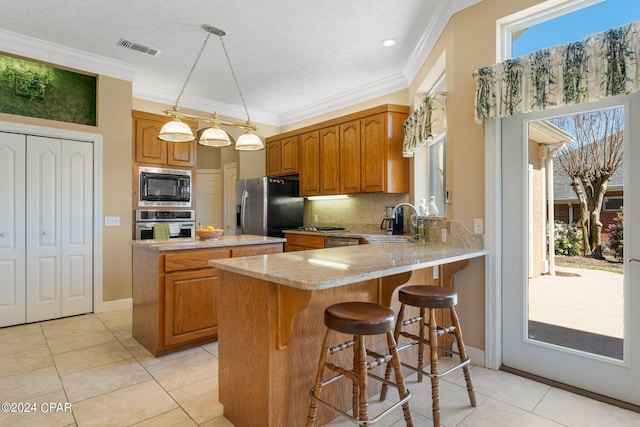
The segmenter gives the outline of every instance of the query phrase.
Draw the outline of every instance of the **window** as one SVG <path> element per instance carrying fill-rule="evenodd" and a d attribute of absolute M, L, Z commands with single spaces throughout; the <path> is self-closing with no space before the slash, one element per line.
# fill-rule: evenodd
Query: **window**
<path fill-rule="evenodd" d="M 621 211 L 623 206 L 623 197 L 605 197 L 603 203 L 603 211 Z"/>
<path fill-rule="evenodd" d="M 608 29 L 622 26 L 630 22 L 640 20 L 640 3 L 636 0 L 575 0 L 571 1 L 558 0 L 551 2 L 544 2 L 527 10 L 521 12 L 521 16 L 509 16 L 510 21 L 503 26 L 503 58 L 499 60 L 522 56 L 541 49 L 585 39 L 591 35 Z M 555 6 L 549 7 L 549 3 L 555 3 Z"/>

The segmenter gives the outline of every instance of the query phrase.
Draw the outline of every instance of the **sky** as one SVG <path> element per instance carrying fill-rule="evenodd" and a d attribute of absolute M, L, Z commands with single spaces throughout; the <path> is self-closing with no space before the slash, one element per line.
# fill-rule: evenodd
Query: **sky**
<path fill-rule="evenodd" d="M 612 28 L 620 27 L 632 21 L 640 21 L 640 0 L 605 0 L 600 3 L 537 25 L 526 30 L 514 43 L 512 49 L 512 56 L 517 57 L 530 53 L 539 49 L 564 44 L 569 42 L 582 40 L 593 34 Z"/>

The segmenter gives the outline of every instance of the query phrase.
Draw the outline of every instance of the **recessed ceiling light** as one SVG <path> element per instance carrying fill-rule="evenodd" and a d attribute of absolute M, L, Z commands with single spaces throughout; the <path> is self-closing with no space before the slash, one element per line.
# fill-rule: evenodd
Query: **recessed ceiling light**
<path fill-rule="evenodd" d="M 395 45 L 396 44 L 396 40 L 391 38 L 389 38 L 381 41 L 381 44 L 386 47 L 390 47 Z"/>

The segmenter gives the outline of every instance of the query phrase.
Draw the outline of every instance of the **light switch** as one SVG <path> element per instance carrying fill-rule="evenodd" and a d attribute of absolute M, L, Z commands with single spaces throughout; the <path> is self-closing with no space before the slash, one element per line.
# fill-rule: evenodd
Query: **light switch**
<path fill-rule="evenodd" d="M 104 221 L 104 225 L 107 226 L 120 226 L 120 217 L 118 216 L 105 216 Z"/>
<path fill-rule="evenodd" d="M 483 219 L 479 218 L 480 219 L 474 219 L 473 223 L 474 229 L 474 233 L 481 234 L 483 233 Z"/>

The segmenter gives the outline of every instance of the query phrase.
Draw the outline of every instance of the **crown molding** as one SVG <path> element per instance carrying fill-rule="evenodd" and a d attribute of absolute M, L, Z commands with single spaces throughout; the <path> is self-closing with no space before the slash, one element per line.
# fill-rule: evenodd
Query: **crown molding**
<path fill-rule="evenodd" d="M 281 125 L 285 125 L 293 123 L 342 108 L 377 97 L 385 95 L 408 87 L 408 82 L 405 76 L 401 72 L 391 76 L 353 89 L 335 96 L 323 99 L 294 110 L 280 114 L 280 121 Z"/>
<path fill-rule="evenodd" d="M 103 75 L 128 81 L 133 81 L 135 76 L 141 69 L 140 67 L 120 61 L 56 44 L 0 29 L 0 50 L 15 55 L 62 66 L 99 75 Z"/>
<path fill-rule="evenodd" d="M 204 112 L 216 113 L 219 115 L 241 120 L 246 120 L 246 113 L 242 106 L 224 103 L 201 97 L 184 94 L 180 99 L 178 107 L 191 109 Z M 175 102 L 176 90 L 169 91 L 138 83 L 133 83 L 133 97 L 169 105 L 173 106 Z M 252 123 L 259 123 L 276 126 L 280 126 L 280 121 L 278 115 L 276 114 L 249 109 Z"/>

